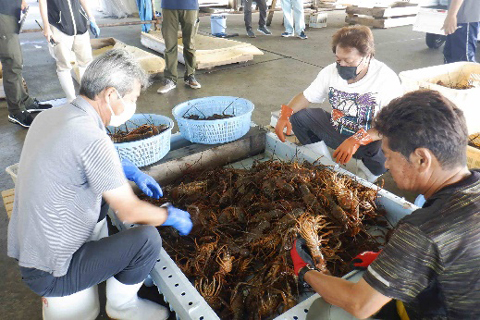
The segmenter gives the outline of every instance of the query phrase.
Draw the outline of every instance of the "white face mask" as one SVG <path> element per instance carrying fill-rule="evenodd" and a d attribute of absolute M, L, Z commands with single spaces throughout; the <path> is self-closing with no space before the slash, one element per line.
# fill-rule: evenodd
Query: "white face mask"
<path fill-rule="evenodd" d="M 109 124 L 111 126 L 118 127 L 123 124 L 128 120 L 135 114 L 136 110 L 136 104 L 134 103 L 126 103 L 120 95 L 116 89 L 115 90 L 124 107 L 124 111 L 121 114 L 117 115 L 114 113 L 109 101 L 107 103 L 109 109 L 111 113 L 111 118 Z"/>

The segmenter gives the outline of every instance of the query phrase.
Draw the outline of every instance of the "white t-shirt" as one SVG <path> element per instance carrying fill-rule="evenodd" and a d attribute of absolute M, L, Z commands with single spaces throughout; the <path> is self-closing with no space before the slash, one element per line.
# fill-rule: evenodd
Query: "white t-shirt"
<path fill-rule="evenodd" d="M 348 136 L 352 135 L 363 127 L 366 131 L 371 127 L 371 123 L 376 113 L 381 108 L 385 106 L 393 99 L 403 95 L 403 89 L 396 73 L 383 63 L 373 58 L 370 63 L 368 71 L 362 79 L 354 83 L 350 84 L 345 80 L 340 77 L 336 68 L 336 63 L 331 64 L 320 71 L 317 77 L 307 89 L 303 93 L 306 99 L 311 103 L 322 103 L 328 98 L 329 102 L 334 110 L 336 109 L 343 113 L 343 117 L 335 121 L 331 118 L 331 123 L 340 133 Z"/>

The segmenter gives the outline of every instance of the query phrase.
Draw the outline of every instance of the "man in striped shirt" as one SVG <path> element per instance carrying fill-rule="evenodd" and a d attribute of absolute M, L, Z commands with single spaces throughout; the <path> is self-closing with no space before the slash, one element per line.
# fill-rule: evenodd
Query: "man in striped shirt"
<path fill-rule="evenodd" d="M 36 293 L 45 297 L 65 297 L 107 280 L 107 314 L 114 319 L 168 319 L 168 310 L 157 304 L 137 297 L 137 291 L 156 263 L 161 247 L 161 239 L 155 226 L 174 226 L 182 236 L 190 232 L 192 224 L 188 213 L 170 206 L 158 207 L 138 199 L 127 182 L 118 156 L 111 141 L 105 131 L 105 125 L 121 125 L 135 113 L 137 96 L 149 85 L 148 77 L 131 55 L 123 50 L 112 50 L 95 60 L 87 69 L 81 83 L 80 96 L 71 103 L 38 115 L 26 137 L 19 164 L 14 206 L 8 232 L 8 255 L 18 260 L 23 280 Z M 116 212 L 121 221 L 145 225 L 94 241 L 90 240 L 100 216 L 102 196 Z"/>
<path fill-rule="evenodd" d="M 296 271 L 327 301 L 346 310 L 359 318 L 369 317 L 392 299 L 403 301 L 410 319 L 480 319 L 478 304 L 480 300 L 480 274 L 478 270 L 480 258 L 480 172 L 468 170 L 466 163 L 467 128 L 462 111 L 436 91 L 422 90 L 409 93 L 400 98 L 395 99 L 379 113 L 373 125 L 382 137 L 382 147 L 386 157 L 385 165 L 400 188 L 425 195 L 427 201 L 422 207 L 400 221 L 387 245 L 374 261 L 369 265 L 363 279 L 356 283 L 323 274 L 308 267 L 298 254 L 301 250 L 295 248 L 291 251 Z"/>

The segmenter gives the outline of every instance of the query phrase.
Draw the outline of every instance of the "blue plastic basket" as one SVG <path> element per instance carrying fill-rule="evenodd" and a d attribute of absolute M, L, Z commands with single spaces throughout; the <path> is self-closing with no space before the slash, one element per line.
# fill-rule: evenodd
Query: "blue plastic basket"
<path fill-rule="evenodd" d="M 180 104 L 173 108 L 173 113 L 174 117 L 178 124 L 179 130 L 184 138 L 194 143 L 211 144 L 227 143 L 238 139 L 245 135 L 250 129 L 251 117 L 254 108 L 254 104 L 250 101 L 242 98 L 227 96 L 215 96 L 191 100 Z M 228 114 L 234 117 L 215 120 L 196 120 L 184 118 L 195 114 L 201 118 L 209 117 L 215 114 Z"/>
<path fill-rule="evenodd" d="M 153 124 L 156 126 L 165 124 L 169 126 L 169 128 L 160 134 L 141 140 L 129 142 L 117 143 L 113 143 L 121 159 L 127 158 L 138 167 L 142 167 L 156 162 L 163 158 L 170 150 L 170 144 L 171 132 L 174 126 L 173 120 L 164 116 L 153 114 L 136 114 L 123 125 L 117 128 L 109 126 L 108 130 L 113 133 L 115 130 L 132 130 L 144 124 Z"/>

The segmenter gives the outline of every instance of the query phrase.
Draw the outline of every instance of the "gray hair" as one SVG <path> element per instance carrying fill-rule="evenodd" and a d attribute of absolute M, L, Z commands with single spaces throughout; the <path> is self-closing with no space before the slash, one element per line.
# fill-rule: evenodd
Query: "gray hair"
<path fill-rule="evenodd" d="M 90 63 L 85 72 L 81 81 L 80 94 L 85 96 L 93 100 L 105 89 L 109 87 L 115 87 L 122 97 L 129 93 L 133 90 L 135 79 L 140 83 L 142 90 L 144 90 L 150 85 L 149 77 L 136 60 L 135 57 L 124 49 L 113 49 L 98 57 Z"/>

